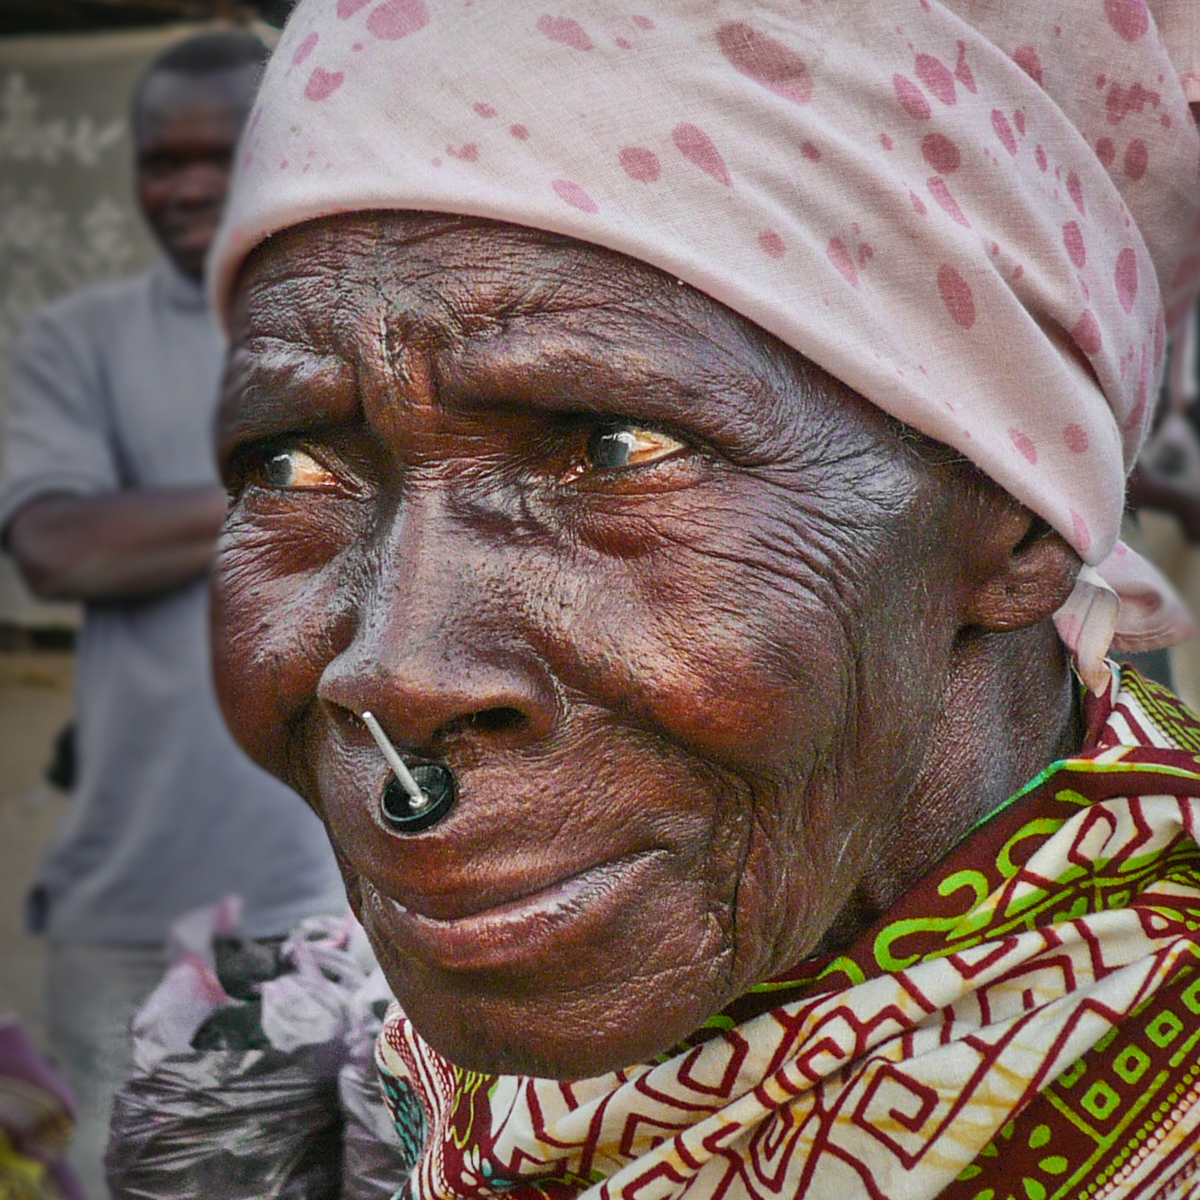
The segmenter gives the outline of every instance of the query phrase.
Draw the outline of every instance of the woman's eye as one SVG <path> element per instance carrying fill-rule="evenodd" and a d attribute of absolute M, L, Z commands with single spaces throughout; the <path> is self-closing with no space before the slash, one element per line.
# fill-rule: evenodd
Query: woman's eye
<path fill-rule="evenodd" d="M 592 432 L 587 442 L 586 459 L 588 467 L 598 470 L 619 469 L 647 465 L 669 457 L 685 449 L 684 443 L 662 431 L 626 423 L 614 423 L 601 426 Z"/>
<path fill-rule="evenodd" d="M 293 448 L 274 451 L 265 456 L 257 472 L 261 482 L 268 487 L 295 490 L 332 487 L 337 485 L 337 478 L 311 455 L 302 450 Z"/>

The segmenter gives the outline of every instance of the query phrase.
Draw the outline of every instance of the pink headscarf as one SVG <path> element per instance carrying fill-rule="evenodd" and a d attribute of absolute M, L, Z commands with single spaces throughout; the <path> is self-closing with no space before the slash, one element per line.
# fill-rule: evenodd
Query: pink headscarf
<path fill-rule="evenodd" d="M 900 420 L 957 449 L 1063 535 L 1089 565 L 1057 622 L 1090 685 L 1104 683 L 1102 660 L 1115 631 L 1128 649 L 1162 645 L 1186 631 L 1186 617 L 1160 576 L 1117 542 L 1125 479 L 1143 439 L 1161 374 L 1167 330 L 1190 306 L 1200 274 L 1200 141 L 1186 102 L 1200 99 L 1200 6 L 1193 0 L 667 0 L 408 0 L 302 0 L 280 43 L 246 136 L 225 226 L 215 249 L 212 286 L 223 311 L 244 256 L 270 233 L 315 217 L 354 210 L 418 209 L 502 219 L 606 246 L 671 272 L 774 334 Z"/>

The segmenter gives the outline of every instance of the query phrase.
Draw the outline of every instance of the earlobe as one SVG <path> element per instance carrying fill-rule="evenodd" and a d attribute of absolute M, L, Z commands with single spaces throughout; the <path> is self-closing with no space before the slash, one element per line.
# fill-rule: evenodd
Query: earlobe
<path fill-rule="evenodd" d="M 1033 626 L 1052 617 L 1071 594 L 1081 563 L 1078 553 L 1045 522 L 1013 502 L 998 517 L 976 556 L 964 624 L 989 632 L 1009 632 Z"/>

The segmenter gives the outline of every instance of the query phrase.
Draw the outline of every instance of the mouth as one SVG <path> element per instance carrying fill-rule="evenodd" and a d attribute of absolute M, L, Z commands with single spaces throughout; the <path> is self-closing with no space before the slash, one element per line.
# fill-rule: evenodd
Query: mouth
<path fill-rule="evenodd" d="M 163 234 L 172 242 L 180 244 L 196 244 L 212 240 L 219 222 L 219 214 L 217 210 L 185 214 L 164 221 L 162 225 Z"/>
<path fill-rule="evenodd" d="M 514 886 L 506 896 L 504 886 L 463 892 L 452 898 L 423 906 L 437 909 L 437 916 L 385 896 L 367 879 L 361 878 L 364 907 L 382 938 L 432 967 L 455 973 L 494 971 L 523 967 L 548 955 L 560 954 L 567 944 L 589 942 L 625 908 L 649 890 L 649 875 L 665 853 L 660 850 L 637 853 L 595 865 L 527 890 Z"/>

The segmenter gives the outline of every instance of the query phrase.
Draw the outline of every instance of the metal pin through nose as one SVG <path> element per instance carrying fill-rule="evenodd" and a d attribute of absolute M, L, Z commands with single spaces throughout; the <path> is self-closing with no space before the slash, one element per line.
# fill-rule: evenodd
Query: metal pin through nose
<path fill-rule="evenodd" d="M 457 785 L 453 771 L 446 765 L 438 763 L 421 763 L 410 771 L 374 716 L 369 711 L 362 714 L 362 719 L 392 771 L 394 778 L 386 783 L 379 801 L 380 812 L 389 825 L 401 832 L 412 833 L 428 828 L 448 814 L 457 799 Z"/>
<path fill-rule="evenodd" d="M 429 802 L 406 765 L 393 746 L 377 720 L 371 712 L 363 711 L 362 719 L 399 783 L 407 794 L 412 807 L 428 807 Z"/>

